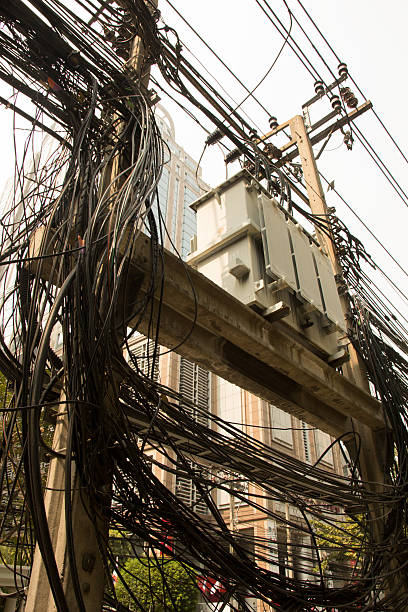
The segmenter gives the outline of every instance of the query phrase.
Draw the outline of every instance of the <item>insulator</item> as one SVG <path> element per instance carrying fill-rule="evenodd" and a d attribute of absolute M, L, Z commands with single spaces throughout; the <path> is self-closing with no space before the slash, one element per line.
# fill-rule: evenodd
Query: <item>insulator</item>
<path fill-rule="evenodd" d="M 269 119 L 269 125 L 272 131 L 278 127 L 278 122 L 276 117 L 272 116 Z"/>
<path fill-rule="evenodd" d="M 236 148 L 232 150 L 226 155 L 224 160 L 226 164 L 232 163 L 233 162 L 237 160 L 242 154 L 242 152 L 237 148 Z"/>
<path fill-rule="evenodd" d="M 345 143 L 348 150 L 352 150 L 354 140 L 351 131 L 346 131 L 348 132 L 343 132 L 344 134 L 344 143 Z"/>
<path fill-rule="evenodd" d="M 336 110 L 340 109 L 341 107 L 341 102 L 340 98 L 336 95 L 335 95 L 331 97 L 330 101 L 333 109 Z"/>
<path fill-rule="evenodd" d="M 271 143 L 266 143 L 264 147 L 263 151 L 266 155 L 272 159 L 280 159 L 282 156 L 282 151 L 277 147 Z"/>
<path fill-rule="evenodd" d="M 338 72 L 340 77 L 344 76 L 348 76 L 348 69 L 346 64 L 344 63 L 340 63 L 338 66 Z"/>
<path fill-rule="evenodd" d="M 358 103 L 358 101 L 356 97 L 350 89 L 349 87 L 345 87 L 340 90 L 340 92 L 344 101 L 349 108 L 356 108 Z"/>
<path fill-rule="evenodd" d="M 259 140 L 259 137 L 256 130 L 251 130 L 249 137 L 252 142 L 255 142 Z"/>
<path fill-rule="evenodd" d="M 315 93 L 318 95 L 320 95 L 324 93 L 324 85 L 322 81 L 316 81 L 314 85 Z"/>
<path fill-rule="evenodd" d="M 212 145 L 218 142 L 223 136 L 224 135 L 218 127 L 215 131 L 208 135 L 208 136 L 205 142 L 208 145 Z"/>

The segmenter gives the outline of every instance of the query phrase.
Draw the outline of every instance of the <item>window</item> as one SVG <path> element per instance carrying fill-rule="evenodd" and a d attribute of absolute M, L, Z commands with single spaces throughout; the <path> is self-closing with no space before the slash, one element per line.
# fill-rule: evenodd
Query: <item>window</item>
<path fill-rule="evenodd" d="M 185 468 L 179 467 L 176 473 L 176 488 L 175 493 L 186 505 L 191 506 L 194 511 L 201 514 L 207 514 L 209 510 L 206 501 L 207 494 L 205 490 L 203 496 L 194 483 L 194 474 L 202 470 L 197 466 L 193 466 L 189 464 L 193 474 L 192 478 Z"/>
<path fill-rule="evenodd" d="M 209 372 L 200 366 L 181 356 L 180 361 L 179 384 L 179 391 L 183 399 L 188 400 L 196 406 L 181 402 L 181 406 L 192 415 L 195 421 L 201 425 L 208 426 L 209 394 Z M 176 473 L 176 495 L 197 512 L 203 514 L 209 513 L 205 497 L 201 495 L 194 482 L 194 478 L 189 475 L 184 467 L 180 467 Z M 197 466 L 193 466 L 189 464 L 194 473 L 201 469 Z"/>
<path fill-rule="evenodd" d="M 162 218 L 166 221 L 166 216 L 168 201 L 168 194 L 169 178 L 170 174 L 168 169 L 164 168 L 158 184 L 158 191 L 159 201 L 161 212 Z"/>
<path fill-rule="evenodd" d="M 60 332 L 58 332 L 57 335 L 55 344 L 55 348 L 58 349 L 62 346 L 63 342 L 63 335 L 62 331 Z"/>
<path fill-rule="evenodd" d="M 333 451 L 331 447 L 325 454 L 325 452 L 331 443 L 331 439 L 328 434 L 319 430 L 315 430 L 314 433 L 316 450 L 317 460 L 322 456 L 321 462 L 329 465 L 333 467 Z"/>
<path fill-rule="evenodd" d="M 173 141 L 169 140 L 168 143 L 167 143 L 171 151 L 176 157 L 180 159 L 182 158 L 182 154 L 180 149 Z"/>
<path fill-rule="evenodd" d="M 185 162 L 189 169 L 193 171 L 194 173 L 196 170 L 197 166 L 196 162 L 195 162 L 186 155 Z"/>
<path fill-rule="evenodd" d="M 234 507 L 236 512 L 238 512 L 242 503 L 244 503 L 242 497 L 247 498 L 248 496 L 248 481 L 244 476 L 240 474 L 222 470 L 218 470 L 216 478 L 217 487 L 215 488 L 217 495 L 217 505 L 220 507 L 231 506 L 232 499 L 234 499 Z"/>
<path fill-rule="evenodd" d="M 225 421 L 232 424 L 234 428 L 242 430 L 242 417 L 241 394 L 241 389 L 236 385 L 217 376 L 217 394 L 218 416 Z M 233 432 L 225 430 L 222 426 L 219 426 L 220 431 L 224 436 L 233 437 Z"/>
<path fill-rule="evenodd" d="M 139 370 L 146 376 L 155 380 L 159 380 L 159 360 L 158 355 L 160 351 L 160 347 L 157 347 L 156 353 L 154 350 L 155 342 L 149 339 L 145 339 L 137 345 L 131 352 L 131 355 L 129 359 L 130 365 L 136 370 L 136 363 Z M 152 361 L 155 356 L 154 362 Z"/>
<path fill-rule="evenodd" d="M 195 178 L 196 177 L 191 174 L 186 172 L 185 175 L 185 180 L 187 184 L 187 185 L 191 186 L 194 190 L 198 190 L 198 186 L 197 182 Z M 196 195 L 195 193 L 194 199 L 197 199 L 199 196 L 198 192 Z"/>
<path fill-rule="evenodd" d="M 179 391 L 184 398 L 196 404 L 196 407 L 192 407 L 187 404 L 181 404 L 188 410 L 192 412 L 195 421 L 203 425 L 208 426 L 208 418 L 207 414 L 209 409 L 209 372 L 185 358 L 181 356 L 180 361 Z"/>
<path fill-rule="evenodd" d="M 276 407 L 269 404 L 271 428 L 271 436 L 272 440 L 288 446 L 293 447 L 293 436 L 291 415 Z"/>
<path fill-rule="evenodd" d="M 310 445 L 309 432 L 309 428 L 307 424 L 303 420 L 302 422 L 302 433 L 304 450 L 305 460 L 307 463 L 311 463 L 311 454 Z"/>
<path fill-rule="evenodd" d="M 152 204 L 151 209 L 155 217 L 156 223 L 159 223 L 159 206 L 160 208 L 161 218 L 166 221 L 167 208 L 168 202 L 168 196 L 169 176 L 170 176 L 168 168 L 163 168 L 163 170 L 157 186 L 157 194 L 154 194 L 152 198 Z"/>
<path fill-rule="evenodd" d="M 196 234 L 197 228 L 195 212 L 190 208 L 190 204 L 196 199 L 198 198 L 198 194 L 187 186 L 184 187 L 183 208 L 182 231 L 181 255 L 184 259 L 190 252 L 190 239 Z"/>
<path fill-rule="evenodd" d="M 176 177 L 174 185 L 173 202 L 173 213 L 171 233 L 171 239 L 172 243 L 171 248 L 174 252 L 174 246 L 176 246 L 176 233 L 178 214 L 179 187 L 180 180 Z"/>
<path fill-rule="evenodd" d="M 287 533 L 285 528 L 278 527 L 277 532 L 277 557 L 278 572 L 280 576 L 285 577 L 287 574 L 288 566 L 288 556 L 287 537 Z"/>

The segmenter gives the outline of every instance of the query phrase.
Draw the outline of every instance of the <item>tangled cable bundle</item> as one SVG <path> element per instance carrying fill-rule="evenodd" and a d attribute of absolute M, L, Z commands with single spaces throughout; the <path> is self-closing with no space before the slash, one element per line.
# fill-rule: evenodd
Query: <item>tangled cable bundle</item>
<path fill-rule="evenodd" d="M 70 9 L 57 0 L 16 0 L 0 8 L 0 78 L 18 94 L 9 105 L 32 124 L 15 175 L 7 210 L 1 220 L 1 310 L 0 369 L 8 381 L 4 397 L 1 454 L 2 501 L 0 531 L 3 542 L 13 545 L 16 588 L 24 594 L 21 566 L 31 565 L 36 543 L 39 547 L 58 609 L 67 609 L 50 536 L 44 504 L 44 468 L 52 457 L 64 460 L 67 545 L 78 609 L 85 610 L 77 575 L 72 523 L 72 475 L 76 473 L 97 532 L 106 573 L 106 599 L 119 609 L 111 574 L 114 570 L 125 584 L 129 575 L 99 526 L 101 517 L 129 543 L 135 556 L 142 555 L 135 543 L 143 542 L 144 554 L 156 558 L 161 554 L 178 559 L 193 574 L 206 575 L 223 582 L 225 603 L 232 597 L 247 610 L 246 594 L 287 610 L 310 610 L 317 606 L 342 609 L 391 610 L 403 604 L 401 592 L 383 595 L 391 573 L 386 554 L 406 533 L 407 442 L 406 415 L 407 386 L 406 336 L 386 308 L 379 312 L 359 264 L 359 242 L 340 245 L 343 228 L 333 235 L 349 277 L 354 307 L 350 329 L 387 414 L 395 456 L 389 466 L 389 481 L 380 493 L 368 492 L 358 474 L 358 460 L 350 466 L 350 476 L 341 477 L 282 453 L 215 416 L 206 412 L 207 426 L 195 417 L 199 408 L 152 376 L 159 356 L 160 299 L 166 272 L 161 252 L 165 230 L 157 188 L 167 153 L 151 109 L 151 96 L 145 84 L 149 67 L 156 62 L 165 82 L 212 121 L 253 166 L 253 170 L 282 201 L 332 236 L 327 219 L 315 218 L 293 202 L 289 179 L 267 158 L 251 136 L 252 127 L 185 59 L 176 32 L 161 22 L 157 8 L 140 0 L 125 0 L 115 3 L 75 1 Z M 245 503 L 304 537 L 301 545 L 292 540 L 292 548 L 302 567 L 302 578 L 283 574 L 276 569 L 275 539 L 244 535 L 230 525 L 215 503 L 215 491 L 227 491 L 234 503 Z M 357 568 L 346 576 L 339 570 L 342 588 L 328 585 L 336 570 L 328 574 L 322 554 L 331 537 L 317 532 L 316 521 L 342 531 L 343 508 L 360 507 L 353 520 L 361 530 L 352 545 L 337 543 L 337 548 L 355 552 Z M 158 479 L 153 467 L 190 478 L 208 512 L 205 516 L 184 502 Z M 150 331 L 149 376 L 143 372 L 129 342 L 143 321 Z M 131 261 L 142 232 L 151 238 L 150 273 L 140 280 L 131 268 Z M 389 515 L 383 540 L 375 539 L 369 515 L 372 505 L 381 504 Z M 66 448 L 53 448 L 49 433 L 62 415 L 67 425 Z M 273 510 L 273 501 L 296 507 L 300 521 L 294 523 Z M 51 337 L 60 325 L 64 348 L 62 358 L 53 351 Z M 200 462 L 196 455 L 208 448 L 216 459 L 213 466 Z M 130 60 L 136 36 L 143 42 L 138 58 Z M 175 443 L 175 431 L 190 442 L 185 448 Z M 38 147 L 37 129 L 48 134 Z M 144 607 L 128 587 L 137 609 Z M 148 424 L 141 432 L 140 420 Z"/>

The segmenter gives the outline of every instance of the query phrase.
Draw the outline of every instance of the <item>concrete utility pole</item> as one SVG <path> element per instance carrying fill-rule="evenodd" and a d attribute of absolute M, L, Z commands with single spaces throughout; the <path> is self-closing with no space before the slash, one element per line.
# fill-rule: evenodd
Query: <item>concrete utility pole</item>
<path fill-rule="evenodd" d="M 105 583 L 105 569 L 101 552 L 106 545 L 109 535 L 108 519 L 103 516 L 92 516 L 85 491 L 81 490 L 80 479 L 72 465 L 71 492 L 72 518 L 72 532 L 79 584 L 86 612 L 99 612 L 102 608 Z M 75 612 L 79 610 L 73 587 L 73 575 L 67 552 L 67 534 L 65 513 L 66 460 L 54 455 L 50 461 L 45 496 L 45 503 L 47 519 L 55 556 L 69 612 Z M 26 605 L 25 612 L 57 612 L 38 544 L 35 552 Z M 131 43 L 128 64 L 143 88 L 147 88 L 150 74 L 150 64 L 146 69 L 145 58 L 145 49 L 142 38 L 137 35 Z M 68 423 L 67 408 L 63 395 L 57 418 L 53 442 L 53 450 L 63 455 L 66 449 Z M 102 184 L 106 189 L 120 172 L 120 160 L 116 157 L 106 169 Z M 95 529 L 95 521 L 103 541 L 97 539 Z M 149 4 L 157 7 L 157 0 L 150 0 Z M 106 489 L 110 491 L 111 483 L 106 481 Z M 106 402 L 112 401 L 108 396 Z"/>
<path fill-rule="evenodd" d="M 73 469 L 72 485 L 72 517 L 75 555 L 77 560 L 78 576 L 84 602 L 87 612 L 100 610 L 102 606 L 104 586 L 104 569 L 94 527 L 86 503 L 85 491 L 80 492 L 80 480 Z M 65 505 L 64 501 L 65 489 L 65 458 L 54 456 L 50 461 L 46 488 L 45 501 L 47 519 L 57 565 L 63 585 L 69 612 L 79 610 L 72 585 L 72 574 L 67 554 L 66 539 Z M 38 544 L 35 551 L 25 612 L 52 612 L 57 611 Z M 54 435 L 53 450 L 63 455 L 66 449 L 68 421 L 65 403 L 61 403 Z"/>
<path fill-rule="evenodd" d="M 316 162 L 311 142 L 307 133 L 303 117 L 298 115 L 288 122 L 293 140 L 295 140 L 300 158 L 311 210 L 313 214 L 319 215 L 328 220 L 329 213 Z M 365 443 L 363 451 L 360 455 L 360 467 L 364 479 L 376 483 L 382 483 L 384 479 L 384 458 L 380 456 L 378 447 L 375 443 L 372 430 L 360 424 L 360 435 L 363 435 Z M 356 384 L 368 391 L 368 383 L 364 367 L 354 347 L 350 343 L 349 347 L 350 359 L 343 367 L 344 374 Z M 333 242 L 329 236 L 322 232 L 316 225 L 316 233 L 320 244 L 327 254 L 331 262 L 334 275 L 342 275 L 342 269 L 339 263 Z M 348 313 L 348 302 L 344 297 L 340 296 L 343 311 L 346 321 Z M 352 449 L 353 455 L 356 449 Z"/>
<path fill-rule="evenodd" d="M 389 484 L 385 474 L 388 453 L 386 428 L 375 430 L 362 423 L 350 418 L 350 431 L 354 431 L 360 438 L 361 450 L 356 449 L 355 434 L 351 440 L 345 441 L 350 457 L 358 462 L 361 476 L 365 483 L 366 489 L 373 493 L 383 493 Z M 311 142 L 308 135 L 303 117 L 298 115 L 288 122 L 292 138 L 296 143 L 301 163 L 311 210 L 313 214 L 321 215 L 327 219 L 329 214 Z M 368 381 L 364 367 L 354 347 L 350 343 L 349 348 L 350 359 L 343 367 L 343 374 L 364 390 L 369 391 Z M 334 275 L 342 275 L 342 270 L 337 257 L 333 242 L 329 236 L 323 233 L 316 226 L 316 233 L 322 247 L 328 255 L 331 262 Z M 379 508 L 371 504 L 370 511 L 374 536 L 378 543 L 383 539 L 386 515 L 383 505 Z M 406 586 L 396 584 L 401 578 L 397 575 L 391 575 L 389 581 L 389 589 L 406 593 Z M 390 554 L 389 565 L 391 571 L 397 572 L 399 567 L 397 559 Z M 344 315 L 346 319 L 349 311 L 348 303 L 345 297 L 340 297 Z"/>

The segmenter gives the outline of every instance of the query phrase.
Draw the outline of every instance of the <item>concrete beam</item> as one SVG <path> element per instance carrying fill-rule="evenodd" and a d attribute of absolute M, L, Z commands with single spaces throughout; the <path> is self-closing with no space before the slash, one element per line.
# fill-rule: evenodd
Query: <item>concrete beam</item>
<path fill-rule="evenodd" d="M 343 376 L 311 350 L 301 335 L 296 333 L 285 321 L 270 322 L 240 302 L 214 283 L 169 252 L 164 249 L 164 292 L 162 298 L 162 313 L 158 335 L 160 344 L 169 348 L 176 347 L 177 352 L 216 374 L 234 383 L 286 411 L 334 436 L 338 436 L 350 430 L 350 417 L 375 430 L 385 429 L 385 424 L 380 403 L 365 391 Z M 126 310 L 132 313 L 132 299 L 140 299 L 140 293 L 150 290 L 151 250 L 149 237 L 141 234 L 135 244 L 131 259 L 131 273 L 127 283 Z M 32 237 L 31 257 L 38 255 L 44 232 L 40 231 Z M 51 273 L 49 258 L 41 261 L 41 276 L 50 279 Z M 149 321 L 145 320 L 137 328 L 143 333 L 155 333 L 154 325 L 148 329 Z M 30 263 L 32 273 L 39 268 L 37 260 Z M 157 291 L 154 299 L 158 308 L 160 296 Z M 132 282 L 135 288 L 135 295 L 131 294 Z M 138 322 L 136 317 L 129 324 Z M 128 244 L 125 236 L 123 244 Z"/>
<path fill-rule="evenodd" d="M 303 343 L 300 334 L 296 335 L 285 321 L 269 322 L 205 277 L 170 253 L 164 251 L 164 289 L 159 334 L 159 342 L 169 348 L 177 346 L 184 337 L 184 342 L 175 350 L 207 369 L 261 397 L 303 420 L 313 424 L 332 435 L 337 436 L 349 430 L 350 416 L 376 431 L 385 427 L 380 403 L 366 392 L 341 375 Z M 149 238 L 141 234 L 134 248 L 131 265 L 135 279 L 139 278 L 140 291 L 147 290 L 151 258 Z M 139 330 L 147 334 L 147 320 Z"/>
<path fill-rule="evenodd" d="M 25 586 L 28 582 L 30 574 L 31 568 L 28 566 L 23 566 L 21 567 L 17 565 L 16 571 L 17 573 L 17 577 L 15 576 L 14 569 L 11 567 L 1 564 L 0 567 L 0 588 L 15 588 L 16 584 L 20 586 L 23 585 Z"/>

